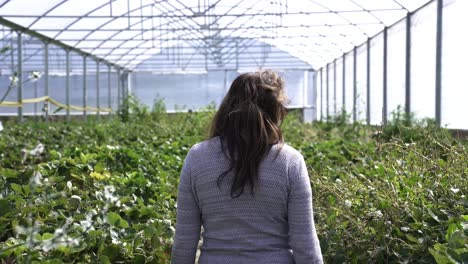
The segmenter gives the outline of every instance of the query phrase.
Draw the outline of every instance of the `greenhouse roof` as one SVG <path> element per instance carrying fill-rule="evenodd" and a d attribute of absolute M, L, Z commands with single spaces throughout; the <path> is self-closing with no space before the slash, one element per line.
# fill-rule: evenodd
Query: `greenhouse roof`
<path fill-rule="evenodd" d="M 315 68 L 319 68 L 391 25 L 403 18 L 409 13 L 430 2 L 430 0 L 318 0 L 259 0 L 253 1 L 239 0 L 98 0 L 2 0 L 0 4 L 1 23 L 9 25 L 14 24 L 18 25 L 18 29 L 27 29 L 63 43 L 68 46 L 93 55 L 100 59 L 132 70 L 146 60 L 161 52 L 164 48 L 173 47 L 182 43 L 188 45 L 215 62 L 221 68 L 228 63 L 238 50 L 259 42 L 269 44 L 298 58 Z M 235 49 L 229 43 L 231 39 L 239 39 Z M 3 29 L 3 39 L 7 38 L 11 31 Z"/>

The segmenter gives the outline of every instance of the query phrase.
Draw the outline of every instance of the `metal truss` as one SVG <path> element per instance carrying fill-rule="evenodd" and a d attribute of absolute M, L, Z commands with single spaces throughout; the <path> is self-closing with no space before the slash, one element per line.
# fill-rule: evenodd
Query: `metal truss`
<path fill-rule="evenodd" d="M 100 0 L 94 1 L 64 0 L 48 1 L 48 5 L 42 6 L 22 7 L 41 10 L 30 14 L 14 12 L 25 0 L 7 0 L 0 4 L 0 24 L 15 31 L 23 32 L 47 43 L 51 43 L 61 48 L 83 56 L 89 57 L 108 65 L 134 70 L 158 54 L 170 50 L 183 62 L 190 64 L 200 59 L 194 55 L 203 55 L 206 65 L 212 64 L 221 69 L 227 67 L 238 59 L 239 54 L 249 53 L 253 67 L 262 67 L 262 61 L 269 56 L 269 49 L 258 49 L 254 46 L 274 47 L 290 54 L 292 60 L 297 59 L 317 69 L 354 48 L 431 0 L 383 0 L 379 1 L 353 0 L 328 1 L 324 0 L 291 1 L 285 0 L 228 0 Z M 37 52 L 25 52 L 24 60 L 33 63 L 34 57 L 41 54 L 42 45 L 37 45 Z M 78 4 L 83 5 L 77 13 L 63 14 L 59 11 Z M 5 34 L 3 40 L 14 39 L 16 34 Z M 63 21 L 63 25 L 55 26 L 51 21 Z M 187 45 L 195 51 L 191 53 L 184 52 Z M 36 45 L 27 45 L 22 49 L 34 49 Z M 7 61 L 6 54 L 0 60 Z"/>

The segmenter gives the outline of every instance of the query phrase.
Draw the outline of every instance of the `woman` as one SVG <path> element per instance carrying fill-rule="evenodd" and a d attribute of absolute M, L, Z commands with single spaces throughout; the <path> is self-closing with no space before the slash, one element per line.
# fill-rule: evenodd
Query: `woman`
<path fill-rule="evenodd" d="M 230 88 L 212 122 L 210 139 L 194 145 L 188 153 L 182 170 L 178 192 L 176 232 L 172 256 L 172 264 L 194 264 L 202 224 L 204 229 L 199 264 L 229 263 L 256 264 L 323 263 L 313 218 L 311 186 L 303 157 L 298 151 L 283 143 L 283 137 L 279 127 L 286 113 L 284 105 L 284 83 L 279 75 L 271 71 L 243 74 L 236 78 Z"/>

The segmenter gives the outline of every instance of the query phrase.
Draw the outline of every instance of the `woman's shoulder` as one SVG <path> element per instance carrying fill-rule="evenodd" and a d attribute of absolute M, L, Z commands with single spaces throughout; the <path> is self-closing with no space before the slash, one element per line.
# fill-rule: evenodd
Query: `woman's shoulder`
<path fill-rule="evenodd" d="M 282 143 L 284 144 L 275 144 L 272 150 L 275 152 L 279 151 L 277 156 L 281 156 L 288 159 L 303 159 L 303 157 L 302 155 L 297 149 L 286 143 Z"/>
<path fill-rule="evenodd" d="M 215 147 L 217 147 L 221 144 L 220 143 L 219 137 L 214 137 L 202 141 L 195 144 L 191 147 L 190 152 L 198 152 L 206 150 L 211 150 Z"/>
<path fill-rule="evenodd" d="M 212 154 L 217 151 L 221 149 L 220 144 L 219 137 L 214 137 L 202 141 L 195 144 L 191 147 L 188 153 L 189 156 L 199 156 L 208 154 Z"/>

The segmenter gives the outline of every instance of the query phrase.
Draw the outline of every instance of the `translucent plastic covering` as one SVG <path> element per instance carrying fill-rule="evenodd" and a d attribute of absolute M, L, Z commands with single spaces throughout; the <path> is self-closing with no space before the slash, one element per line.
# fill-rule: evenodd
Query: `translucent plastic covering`
<path fill-rule="evenodd" d="M 221 69 L 239 50 L 232 48 L 232 39 L 237 39 L 237 47 L 246 48 L 251 44 L 251 40 L 272 45 L 278 49 L 286 52 L 317 69 L 348 51 L 402 18 L 408 13 L 426 4 L 430 0 L 303 0 L 299 1 L 277 0 L 259 0 L 255 1 L 239 0 L 125 0 L 2 0 L 0 4 L 0 15 L 3 19 L 62 42 L 70 46 L 92 54 L 102 59 L 129 69 L 133 69 L 142 62 L 161 52 L 165 48 L 177 46 L 189 46 L 204 55 Z"/>
<path fill-rule="evenodd" d="M 468 129 L 467 108 L 466 100 L 468 93 L 464 63 L 468 60 L 467 39 L 461 32 L 466 32 L 468 1 L 462 0 L 443 0 L 441 7 L 442 14 L 439 51 L 441 55 L 437 64 L 437 30 L 438 22 L 437 1 L 432 1 L 419 8 L 404 19 L 387 28 L 387 37 L 385 42 L 385 31 L 376 35 L 368 41 L 327 64 L 317 71 L 317 110 L 318 118 L 330 118 L 343 110 L 358 121 L 379 126 L 405 112 L 411 113 L 417 119 L 432 118 L 442 126 L 458 129 Z M 439 105 L 441 112 L 436 111 Z M 441 74 L 440 80 L 436 74 Z M 440 97 L 436 96 L 439 90 Z"/>

